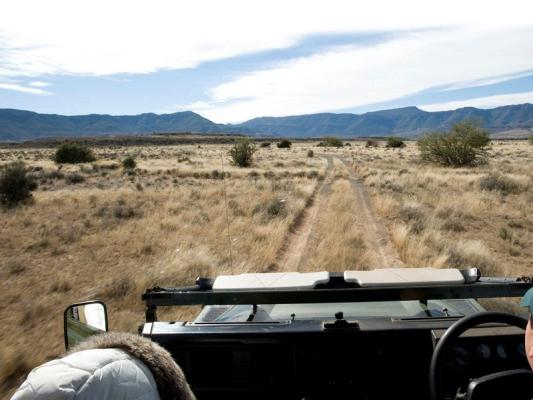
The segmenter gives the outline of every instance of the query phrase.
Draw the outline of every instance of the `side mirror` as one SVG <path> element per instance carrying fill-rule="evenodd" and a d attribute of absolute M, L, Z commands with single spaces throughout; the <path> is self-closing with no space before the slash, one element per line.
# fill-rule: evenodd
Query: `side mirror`
<path fill-rule="evenodd" d="M 100 301 L 90 301 L 86 302 L 74 304 L 67 307 L 64 312 L 64 333 L 65 347 L 67 350 L 71 347 L 89 337 L 107 331 L 108 329 L 107 309 L 105 304 Z"/>

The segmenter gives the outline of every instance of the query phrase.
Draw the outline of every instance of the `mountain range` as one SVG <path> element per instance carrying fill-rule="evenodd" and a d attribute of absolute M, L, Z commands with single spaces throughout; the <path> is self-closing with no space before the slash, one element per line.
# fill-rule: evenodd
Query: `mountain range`
<path fill-rule="evenodd" d="M 408 107 L 357 114 L 343 113 L 326 113 L 281 117 L 263 117 L 255 118 L 239 124 L 218 124 L 190 111 L 162 114 L 149 113 L 127 116 L 116 116 L 96 114 L 73 116 L 66 116 L 54 114 L 41 114 L 29 111 L 10 109 L 0 109 L 0 141 L 16 141 L 50 137 L 140 134 L 182 132 L 207 133 L 234 133 L 261 136 L 282 136 L 298 138 L 317 137 L 332 135 L 343 137 L 379 136 L 394 135 L 408 137 L 415 137 L 428 131 L 449 129 L 454 123 L 467 119 L 475 119 L 481 121 L 484 127 L 492 133 L 507 131 L 519 132 L 524 131 L 531 132 L 533 125 L 533 104 L 527 104 L 503 106 L 491 109 L 480 109 L 468 107 L 450 111 L 428 112 L 415 107 Z"/>

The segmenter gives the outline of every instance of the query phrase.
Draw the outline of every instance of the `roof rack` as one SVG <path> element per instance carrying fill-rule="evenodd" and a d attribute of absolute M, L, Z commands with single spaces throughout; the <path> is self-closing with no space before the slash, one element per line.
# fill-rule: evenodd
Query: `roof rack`
<path fill-rule="evenodd" d="M 147 290 L 142 296 L 142 300 L 146 303 L 146 322 L 156 321 L 156 308 L 160 306 L 177 306 L 194 305 L 287 304 L 353 302 L 394 301 L 417 300 L 422 301 L 444 299 L 521 297 L 529 289 L 533 286 L 532 280 L 526 277 L 516 278 L 482 278 L 475 269 L 461 271 L 465 277 L 465 283 L 458 284 L 436 285 L 431 284 L 401 287 L 390 287 L 384 286 L 362 287 L 345 281 L 342 273 L 331 273 L 329 283 L 321 284 L 312 289 L 277 289 L 255 290 L 213 290 L 213 279 L 197 278 L 195 286 L 170 288 L 155 287 Z"/>

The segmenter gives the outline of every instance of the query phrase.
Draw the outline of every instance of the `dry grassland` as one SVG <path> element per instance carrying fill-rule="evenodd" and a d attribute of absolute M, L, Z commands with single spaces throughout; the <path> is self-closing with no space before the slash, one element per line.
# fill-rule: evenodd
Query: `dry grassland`
<path fill-rule="evenodd" d="M 109 303 L 111 329 L 135 331 L 144 318 L 140 294 L 150 285 L 169 285 L 191 284 L 198 275 L 209 276 L 247 271 L 272 271 L 277 254 L 293 221 L 304 208 L 308 198 L 321 178 L 325 164 L 321 159 L 307 157 L 304 147 L 290 150 L 262 149 L 256 156 L 256 168 L 242 169 L 228 165 L 228 146 L 194 146 L 105 150 L 97 151 L 99 162 L 59 168 L 49 160 L 52 151 L 30 150 L 0 153 L 1 162 L 23 159 L 41 184 L 34 194 L 34 204 L 0 212 L 0 301 L 2 305 L 0 339 L 2 392 L 13 385 L 24 372 L 35 365 L 60 354 L 62 350 L 62 311 L 70 302 L 98 297 Z M 125 173 L 118 163 L 127 154 L 137 154 L 138 169 L 132 174 Z M 227 196 L 232 261 L 230 257 L 225 192 Z"/>
<path fill-rule="evenodd" d="M 451 168 L 419 164 L 416 147 L 412 142 L 403 150 L 361 148 L 353 157 L 354 167 L 374 196 L 375 209 L 388 221 L 391 238 L 403 261 L 410 266 L 458 267 L 456 268 L 477 267 L 486 275 L 513 275 L 530 274 L 533 260 L 533 147 L 524 142 L 500 142 L 492 145 L 488 164 L 474 168 Z"/>
<path fill-rule="evenodd" d="M 0 326 L 0 392 L 7 395 L 30 368 L 63 352 L 62 311 L 69 303 L 99 297 L 108 304 L 112 330 L 135 330 L 145 317 L 140 295 L 147 286 L 190 284 L 196 277 L 250 271 L 264 272 L 288 269 L 337 271 L 356 268 L 372 268 L 383 265 L 478 267 L 486 274 L 530 274 L 533 256 L 533 147 L 525 142 L 493 143 L 489 165 L 472 168 L 449 168 L 419 164 L 414 142 L 403 149 L 367 148 L 359 141 L 346 148 L 334 149 L 317 148 L 315 143 L 297 143 L 292 149 L 260 148 L 252 168 L 242 169 L 229 165 L 228 145 L 193 145 L 154 147 L 117 147 L 96 150 L 98 162 L 58 168 L 50 159 L 52 149 L 0 150 L 0 165 L 18 159 L 25 162 L 39 183 L 33 204 L 10 210 L 0 210 Z M 123 170 L 119 161 L 127 155 L 136 155 L 137 169 L 128 173 Z M 189 318 L 193 310 L 179 310 L 171 316 Z M 316 152 L 313 158 L 306 157 L 310 147 Z M 362 206 L 368 196 L 368 207 Z"/>

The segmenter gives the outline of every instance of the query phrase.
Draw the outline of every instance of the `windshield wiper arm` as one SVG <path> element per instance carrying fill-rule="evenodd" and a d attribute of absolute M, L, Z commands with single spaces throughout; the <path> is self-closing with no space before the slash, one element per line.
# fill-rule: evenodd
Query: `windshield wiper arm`
<path fill-rule="evenodd" d="M 253 304 L 252 309 L 252 311 L 248 317 L 246 321 L 247 322 L 252 322 L 256 315 L 258 310 L 258 308 L 256 304 Z"/>

